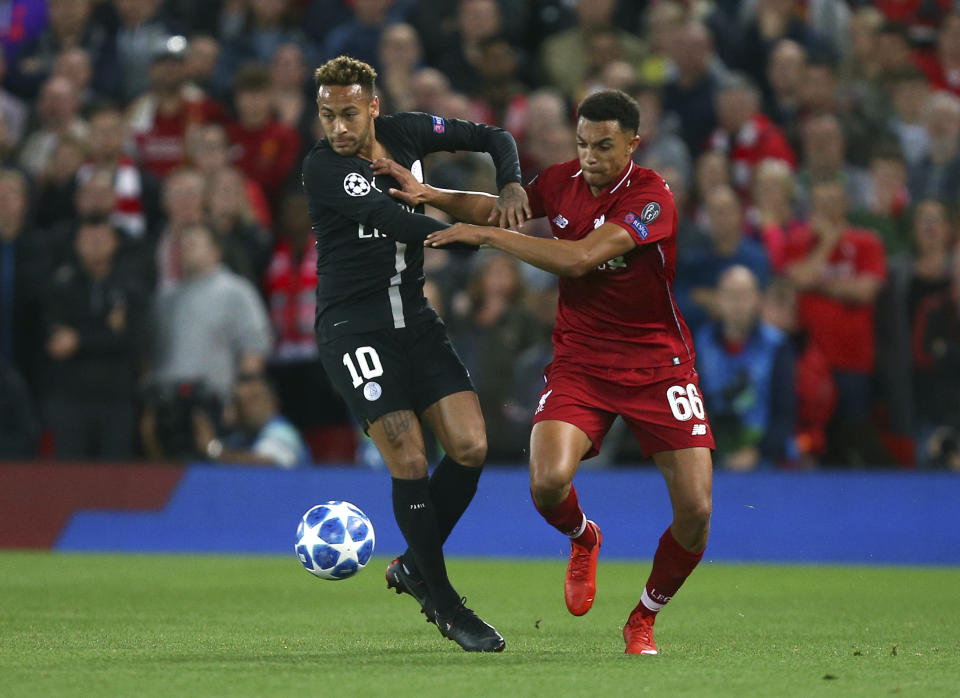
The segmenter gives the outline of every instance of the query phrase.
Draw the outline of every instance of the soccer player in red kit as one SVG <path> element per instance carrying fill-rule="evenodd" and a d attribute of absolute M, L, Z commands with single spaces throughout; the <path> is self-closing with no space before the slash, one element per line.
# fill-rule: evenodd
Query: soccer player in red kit
<path fill-rule="evenodd" d="M 573 482 L 580 461 L 597 454 L 604 436 L 618 414 L 625 420 L 647 456 L 651 456 L 665 479 L 673 509 L 673 521 L 660 538 L 646 587 L 623 628 L 627 654 L 657 654 L 652 628 L 657 615 L 701 560 L 708 536 L 711 507 L 713 437 L 700 395 L 691 336 L 672 295 L 676 250 L 677 216 L 671 192 L 659 174 L 634 164 L 631 156 L 638 143 L 639 106 L 622 91 L 605 90 L 587 97 L 578 108 L 577 141 L 578 159 L 546 168 L 527 188 L 532 217 L 549 217 L 554 239 L 536 238 L 504 229 L 479 225 L 489 220 L 497 198 L 481 194 L 440 190 L 420 184 L 390 161 L 375 162 L 375 170 L 392 173 L 404 189 L 390 193 L 410 204 L 428 203 L 464 222 L 430 234 L 424 244 L 438 248 L 453 242 L 491 246 L 560 276 L 558 311 L 553 335 L 554 359 L 545 372 L 546 382 L 533 419 L 530 466 L 532 495 L 538 510 L 548 522 L 571 539 L 571 555 L 564 586 L 567 607 L 575 616 L 588 612 L 594 602 L 597 557 L 602 541 L 601 529 L 582 512 Z"/>

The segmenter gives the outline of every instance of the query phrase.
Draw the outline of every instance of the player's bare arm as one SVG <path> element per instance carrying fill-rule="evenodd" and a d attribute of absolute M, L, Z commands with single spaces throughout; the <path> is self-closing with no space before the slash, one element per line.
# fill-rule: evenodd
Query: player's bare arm
<path fill-rule="evenodd" d="M 480 192 L 464 192 L 437 188 L 418 181 L 410 171 L 389 158 L 381 158 L 373 162 L 374 173 L 378 175 L 389 175 L 402 185 L 400 190 L 392 188 L 387 191 L 390 195 L 410 206 L 430 205 L 446 213 L 459 221 L 476 224 L 496 223 L 502 227 L 518 227 L 532 215 L 526 192 L 518 182 L 507 183 L 496 196 Z"/>
<path fill-rule="evenodd" d="M 456 242 L 494 247 L 536 267 L 561 276 L 577 277 L 585 275 L 604 262 L 627 253 L 638 244 L 624 228 L 612 223 L 605 223 L 580 240 L 567 240 L 534 237 L 500 228 L 459 223 L 428 235 L 424 244 L 430 247 L 440 247 Z"/>

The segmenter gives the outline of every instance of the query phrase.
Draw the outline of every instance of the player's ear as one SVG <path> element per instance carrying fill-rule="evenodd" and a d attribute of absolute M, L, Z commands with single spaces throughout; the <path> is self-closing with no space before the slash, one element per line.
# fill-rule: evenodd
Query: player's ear
<path fill-rule="evenodd" d="M 632 154 L 638 146 L 641 140 L 639 135 L 635 134 L 628 145 L 629 152 Z"/>
<path fill-rule="evenodd" d="M 370 115 L 373 119 L 380 115 L 380 104 L 379 97 L 375 94 L 370 101 Z"/>

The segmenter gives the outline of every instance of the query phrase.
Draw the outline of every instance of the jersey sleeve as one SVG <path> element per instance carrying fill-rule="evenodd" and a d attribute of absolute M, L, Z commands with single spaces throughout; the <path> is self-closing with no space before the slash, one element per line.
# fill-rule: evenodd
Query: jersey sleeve
<path fill-rule="evenodd" d="M 479 123 L 458 119 L 448 119 L 423 113 L 407 113 L 404 120 L 405 127 L 412 133 L 425 153 L 441 151 L 459 151 L 485 152 L 491 155 L 496 169 L 496 182 L 498 190 L 510 182 L 521 182 L 519 159 L 515 140 L 509 132 L 501 128 Z"/>
<path fill-rule="evenodd" d="M 362 161 L 333 154 L 312 153 L 304 160 L 303 175 L 303 185 L 307 195 L 311 219 L 315 221 L 322 218 L 328 211 L 333 211 L 350 220 L 378 230 L 384 235 L 408 244 L 420 243 L 430 233 L 446 228 L 446 224 L 430 217 L 407 210 L 386 193 L 377 189 L 363 173 Z"/>
<path fill-rule="evenodd" d="M 648 187 L 640 190 L 634 195 L 619 202 L 606 220 L 607 223 L 613 223 L 625 229 L 634 239 L 638 245 L 651 244 L 676 234 L 677 216 L 672 195 L 665 186 L 658 190 Z"/>

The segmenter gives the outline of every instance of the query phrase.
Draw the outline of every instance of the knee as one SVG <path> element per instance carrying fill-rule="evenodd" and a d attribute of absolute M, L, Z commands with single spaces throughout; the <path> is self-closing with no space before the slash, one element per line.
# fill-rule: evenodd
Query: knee
<path fill-rule="evenodd" d="M 478 434 L 468 435 L 462 438 L 458 438 L 452 445 L 448 454 L 453 460 L 461 465 L 468 467 L 480 467 L 484 464 L 487 454 L 487 441 L 486 436 L 482 431 Z"/>
<path fill-rule="evenodd" d="M 678 511 L 675 521 L 675 526 L 678 542 L 687 549 L 693 551 L 698 551 L 705 548 L 709 535 L 710 523 L 712 511 L 712 503 L 708 497 L 689 504 Z"/>
<path fill-rule="evenodd" d="M 422 453 L 412 451 L 392 454 L 387 464 L 389 471 L 394 478 L 403 479 L 418 479 L 427 477 L 429 471 L 427 461 Z"/>
<path fill-rule="evenodd" d="M 531 467 L 530 489 L 535 503 L 538 507 L 553 507 L 563 501 L 567 494 L 570 482 L 562 474 L 552 471 Z"/>

